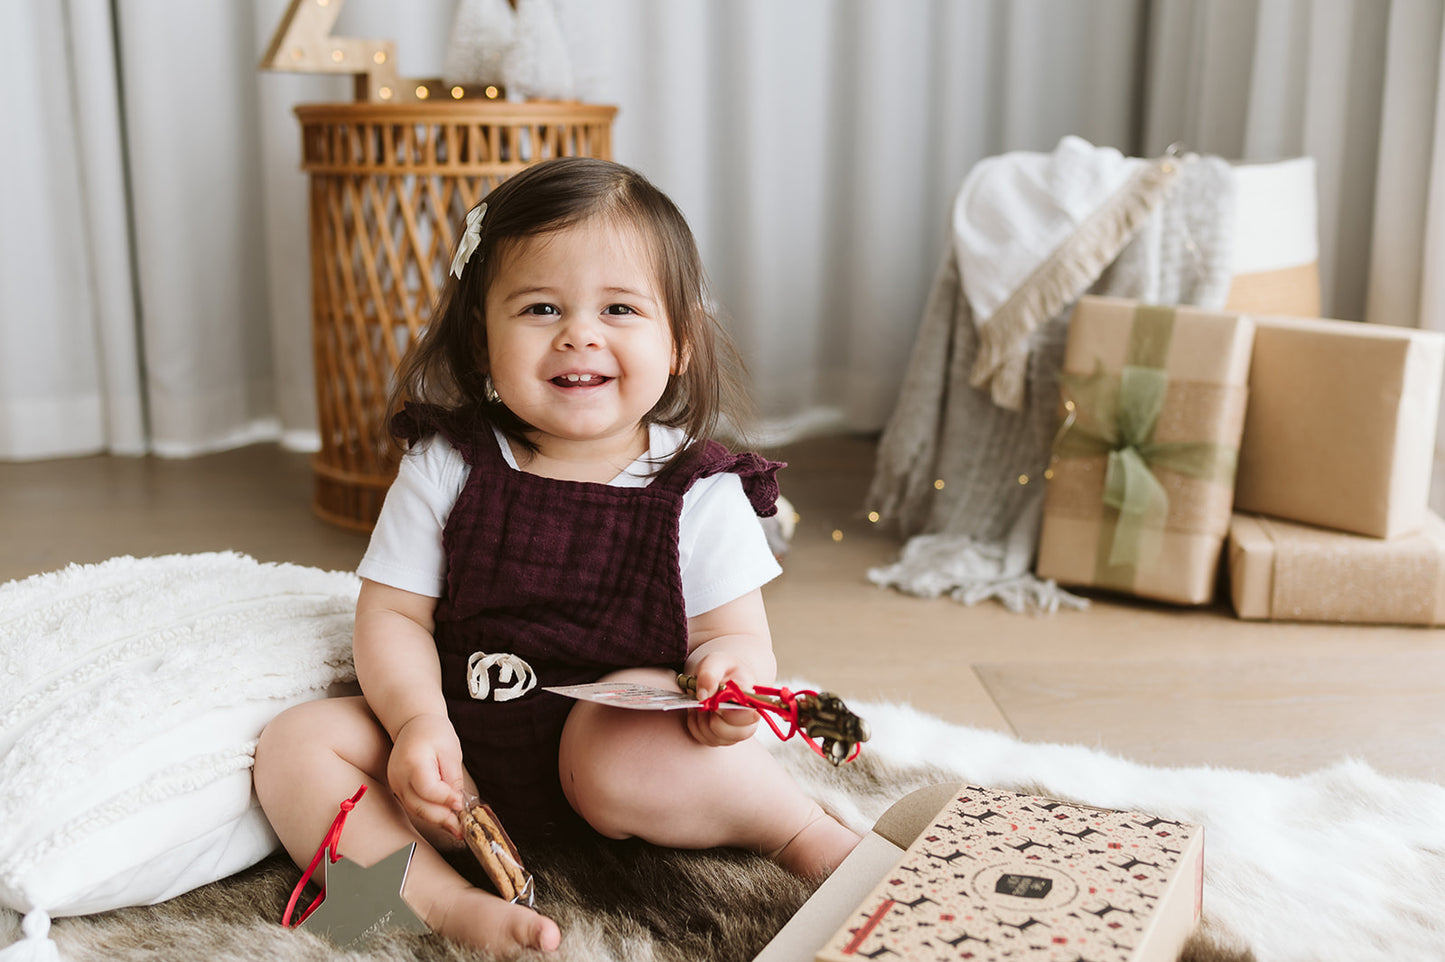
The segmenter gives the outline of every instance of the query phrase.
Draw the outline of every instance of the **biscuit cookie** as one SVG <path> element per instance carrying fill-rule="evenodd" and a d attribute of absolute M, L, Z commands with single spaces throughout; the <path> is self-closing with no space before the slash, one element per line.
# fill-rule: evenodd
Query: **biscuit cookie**
<path fill-rule="evenodd" d="M 490 806 L 472 798 L 459 815 L 465 842 L 482 867 L 500 896 L 507 901 L 531 901 L 533 878 L 523 867 L 517 850 Z"/>

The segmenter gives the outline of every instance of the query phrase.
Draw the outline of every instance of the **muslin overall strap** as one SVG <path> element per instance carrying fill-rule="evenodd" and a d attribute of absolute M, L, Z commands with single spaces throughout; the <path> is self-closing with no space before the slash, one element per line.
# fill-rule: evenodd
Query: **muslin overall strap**
<path fill-rule="evenodd" d="M 442 537 L 448 565 L 447 588 L 436 609 L 435 637 L 441 662 L 443 693 L 463 747 L 464 760 L 481 793 L 519 844 L 528 839 L 585 830 L 565 800 L 557 770 L 559 739 L 574 702 L 543 688 L 595 681 L 618 669 L 652 665 L 680 668 L 687 651 L 687 626 L 678 557 L 678 535 L 683 497 L 690 480 L 668 477 L 639 488 L 549 479 L 507 465 L 493 436 L 470 443 L 471 473 L 450 514 Z M 519 688 L 513 677 L 484 686 L 468 685 L 469 664 L 505 663 L 513 674 L 531 672 L 536 684 L 518 697 L 502 700 L 473 698 L 472 689 L 511 692 Z"/>
<path fill-rule="evenodd" d="M 677 463 L 667 469 L 659 479 L 686 492 L 697 480 L 723 473 L 733 473 L 740 477 L 744 490 L 755 513 L 760 517 L 771 517 L 777 512 L 776 503 L 780 495 L 776 474 L 786 463 L 772 462 L 753 452 L 733 453 L 717 441 L 699 442 L 675 459 Z"/>

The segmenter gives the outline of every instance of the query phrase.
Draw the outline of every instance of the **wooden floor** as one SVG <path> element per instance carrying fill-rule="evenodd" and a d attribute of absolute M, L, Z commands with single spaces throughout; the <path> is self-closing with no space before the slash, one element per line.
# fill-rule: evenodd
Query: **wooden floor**
<path fill-rule="evenodd" d="M 922 600 L 875 588 L 865 580 L 868 567 L 894 561 L 900 545 L 865 519 L 860 508 L 872 468 L 874 445 L 863 437 L 808 440 L 773 453 L 792 464 L 780 479 L 800 518 L 783 576 L 765 590 L 782 676 L 838 691 L 846 700 L 899 700 L 954 722 L 1011 732 L 1029 740 L 1083 744 L 1156 765 L 1212 765 L 1298 774 L 1353 755 L 1389 773 L 1445 782 L 1445 629 L 1247 623 L 1236 620 L 1225 607 L 1191 610 L 1098 597 L 1089 611 L 1017 616 L 990 602 L 970 609 L 948 600 Z M 0 581 L 116 555 L 235 550 L 263 559 L 350 570 L 365 550 L 366 537 L 325 524 L 310 514 L 311 475 L 307 456 L 262 445 L 191 460 L 96 458 L 0 465 Z"/>

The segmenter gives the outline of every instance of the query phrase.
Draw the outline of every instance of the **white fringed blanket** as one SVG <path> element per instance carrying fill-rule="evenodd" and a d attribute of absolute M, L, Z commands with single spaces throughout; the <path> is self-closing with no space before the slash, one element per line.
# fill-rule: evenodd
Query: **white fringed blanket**
<path fill-rule="evenodd" d="M 164 768 L 165 733 L 210 732 L 186 757 L 220 751 L 247 725 L 260 730 L 254 711 L 240 722 L 215 711 L 272 698 L 261 714 L 349 677 L 348 645 L 354 578 L 295 566 L 262 565 L 236 554 L 163 559 L 121 559 L 0 586 L 0 862 L 7 866 L 6 901 L 14 910 L 39 860 L 15 861 L 44 841 L 64 871 L 48 876 L 54 898 L 99 891 L 115 905 L 173 895 L 159 861 L 182 841 L 165 835 L 167 825 L 222 829 L 221 819 L 253 819 L 245 773 L 246 739 L 240 739 L 240 783 L 225 780 L 224 764 L 193 781 L 194 795 L 156 774 L 123 786 L 123 773 Z M 800 745 L 760 732 L 806 789 L 861 831 L 911 789 L 943 781 L 963 781 L 1201 823 L 1206 827 L 1205 931 L 1219 947 L 1251 951 L 1260 962 L 1445 959 L 1445 786 L 1389 778 L 1350 760 L 1311 775 L 1292 777 L 1209 768 L 1169 769 L 1140 765 L 1084 747 L 1026 743 L 999 733 L 953 725 L 904 706 L 847 699 L 875 732 L 860 763 L 834 770 Z M 356 954 L 330 953 L 309 934 L 282 932 L 264 901 L 288 890 L 294 871 L 282 865 L 236 899 L 229 879 L 157 908 L 56 921 L 52 934 L 65 959 L 453 959 L 453 954 L 429 939 L 393 940 Z M 680 959 L 665 938 L 599 934 L 573 909 L 558 960 Z M 62 808 L 111 796 L 125 800 L 129 817 L 149 817 L 151 865 L 131 864 L 128 876 L 108 864 L 141 848 L 118 820 L 74 823 L 75 833 L 41 832 Z M 251 859 L 269 843 L 254 831 L 215 840 L 207 867 L 183 876 L 193 885 L 235 870 L 240 848 Z M 726 861 L 720 871 L 739 873 L 719 889 L 757 898 L 742 882 L 761 877 L 748 863 Z M 0 948 L 22 936 L 19 912 L 0 908 Z M 70 732 L 34 726 L 47 697 Z M 152 758 L 114 754 L 149 744 Z M 52 698 L 70 687 L 85 692 L 81 698 Z M 229 810 L 201 791 L 221 792 Z M 187 711 L 211 726 L 187 724 Z M 127 900 L 127 877 L 138 884 Z"/>

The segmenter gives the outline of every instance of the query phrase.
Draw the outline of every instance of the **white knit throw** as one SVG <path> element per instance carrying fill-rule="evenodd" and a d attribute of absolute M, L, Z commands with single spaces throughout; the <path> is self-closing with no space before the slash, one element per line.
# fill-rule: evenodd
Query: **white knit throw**
<path fill-rule="evenodd" d="M 873 583 L 924 597 L 947 595 L 967 605 L 995 598 L 1014 611 L 1051 611 L 1061 605 L 1083 607 L 1085 601 L 1032 574 L 1042 502 L 1042 483 L 1056 426 L 1059 379 L 1072 304 L 1084 292 L 1129 297 L 1152 303 L 1223 307 L 1230 281 L 1234 174 L 1223 159 L 1191 155 L 1168 160 L 1177 169 L 1166 179 L 1135 176 L 1125 189 L 1105 198 L 1084 231 L 1093 241 L 1079 249 L 1067 243 L 1031 276 L 1013 301 L 1026 309 L 1011 325 L 1026 332 L 1023 356 L 1010 365 L 1024 374 L 1018 410 L 998 405 L 999 385 L 972 386 L 984 340 L 972 315 L 952 248 L 944 254 L 927 304 L 897 406 L 881 438 L 867 504 L 887 526 L 910 539 L 898 562 L 868 572 Z M 1095 241 L 1116 251 L 1121 237 L 1128 241 L 1121 254 L 1101 263 Z"/>

